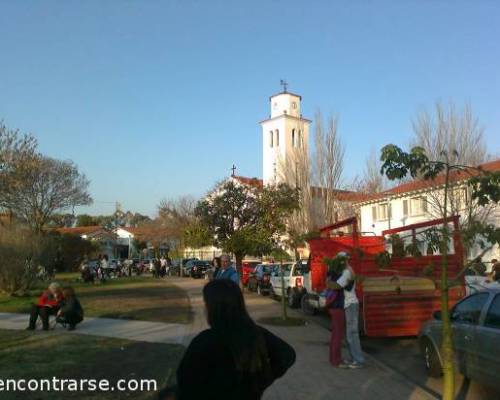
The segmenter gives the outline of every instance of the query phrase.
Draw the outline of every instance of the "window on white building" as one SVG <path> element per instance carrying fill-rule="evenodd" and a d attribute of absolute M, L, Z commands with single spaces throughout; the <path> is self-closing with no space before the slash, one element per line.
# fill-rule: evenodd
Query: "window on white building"
<path fill-rule="evenodd" d="M 377 212 L 378 216 L 378 220 L 383 221 L 383 220 L 387 220 L 389 218 L 388 205 L 387 203 L 383 204 L 379 204 Z"/>
<path fill-rule="evenodd" d="M 269 139 L 270 139 L 269 141 L 271 149 L 273 146 L 273 131 L 270 131 L 269 134 Z"/>
<path fill-rule="evenodd" d="M 277 128 L 275 132 L 276 134 L 275 142 L 277 147 L 279 147 L 279 131 Z"/>
<path fill-rule="evenodd" d="M 425 197 L 415 197 L 410 200 L 410 210 L 411 216 L 418 216 L 423 215 L 427 213 L 427 201 Z"/>
<path fill-rule="evenodd" d="M 408 200 L 403 200 L 403 216 L 407 217 L 409 214 L 408 204 Z"/>
<path fill-rule="evenodd" d="M 298 130 L 298 134 L 297 147 L 302 147 L 303 143 L 301 142 L 303 141 L 302 132 L 301 130 Z"/>
<path fill-rule="evenodd" d="M 296 140 L 295 133 L 295 129 L 292 129 L 292 147 L 296 147 Z"/>
<path fill-rule="evenodd" d="M 389 207 L 387 203 L 383 203 L 385 204 L 381 204 L 373 206 L 372 207 L 372 219 L 374 222 L 377 221 L 381 221 L 388 220 L 389 218 Z"/>
<path fill-rule="evenodd" d="M 462 209 L 466 208 L 469 203 L 469 194 L 467 188 L 458 188 L 453 191 L 451 197 L 450 195 L 449 201 L 453 208 Z"/>

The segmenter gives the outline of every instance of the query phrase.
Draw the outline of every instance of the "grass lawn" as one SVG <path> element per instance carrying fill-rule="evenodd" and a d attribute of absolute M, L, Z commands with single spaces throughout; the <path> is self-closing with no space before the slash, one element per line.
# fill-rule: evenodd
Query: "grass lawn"
<path fill-rule="evenodd" d="M 157 381 L 157 388 L 162 389 L 167 383 L 172 384 L 175 379 L 175 370 L 184 350 L 183 345 L 155 344 L 74 334 L 63 332 L 43 332 L 9 331 L 0 329 L 0 379 L 44 379 L 60 378 L 65 379 L 108 379 L 111 385 L 115 385 L 119 379 L 153 379 Z M 91 393 L 79 392 L 56 392 L 1 392 L 0 398 L 5 400 L 24 399 L 94 399 L 98 400 L 117 399 L 155 399 L 157 395 L 153 392 L 95 392 Z"/>
<path fill-rule="evenodd" d="M 148 277 L 126 277 L 108 280 L 105 284 L 90 284 L 77 281 L 79 274 L 58 274 L 56 280 L 64 286 L 71 285 L 75 290 L 84 310 L 86 316 L 141 320 L 157 322 L 178 323 L 190 323 L 192 319 L 189 300 L 185 292 L 165 279 L 159 280 Z M 29 292 L 26 296 L 13 297 L 0 293 L 0 312 L 14 312 L 25 313 L 29 312 L 31 303 L 35 302 L 37 298 L 48 284 L 46 283 Z"/>

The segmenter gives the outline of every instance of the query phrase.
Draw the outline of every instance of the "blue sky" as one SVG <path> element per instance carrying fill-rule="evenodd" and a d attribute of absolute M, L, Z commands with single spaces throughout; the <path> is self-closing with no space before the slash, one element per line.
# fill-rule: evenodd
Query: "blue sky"
<path fill-rule="evenodd" d="M 159 199 L 183 194 L 202 195 L 214 182 L 229 174 L 234 162 L 240 175 L 261 177 L 262 166 L 260 121 L 269 115 L 268 97 L 280 90 L 279 81 L 284 77 L 290 84 L 289 89 L 303 96 L 303 115 L 311 118 L 319 107 L 324 115 L 333 112 L 339 115 L 339 129 L 346 147 L 346 181 L 362 171 L 364 160 L 370 150 L 391 142 L 406 146 L 411 134 L 411 119 L 421 107 L 432 107 L 437 100 L 470 103 L 484 128 L 490 153 L 500 153 L 500 3 L 496 1 L 261 1 L 0 1 L 0 118 L 10 127 L 35 134 L 44 153 L 55 157 L 74 160 L 90 180 L 94 205 L 79 212 L 111 213 L 116 200 L 126 209 L 154 215 Z"/>

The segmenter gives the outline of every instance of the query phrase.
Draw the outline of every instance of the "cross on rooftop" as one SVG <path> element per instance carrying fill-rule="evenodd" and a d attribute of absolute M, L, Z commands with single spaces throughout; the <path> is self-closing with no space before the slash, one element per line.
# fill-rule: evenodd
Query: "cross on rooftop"
<path fill-rule="evenodd" d="M 282 80 L 284 79 L 280 80 L 280 85 L 284 86 L 283 87 L 283 92 L 285 93 L 287 92 L 287 88 L 288 84 L 286 81 L 287 80 Z"/>
<path fill-rule="evenodd" d="M 235 175 L 236 166 L 233 164 L 232 169 L 231 167 L 232 172 L 231 176 L 234 177 Z"/>

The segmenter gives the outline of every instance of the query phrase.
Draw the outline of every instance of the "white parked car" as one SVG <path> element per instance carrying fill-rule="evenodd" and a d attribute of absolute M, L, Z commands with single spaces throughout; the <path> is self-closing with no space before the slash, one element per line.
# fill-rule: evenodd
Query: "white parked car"
<path fill-rule="evenodd" d="M 284 263 L 283 265 L 285 297 L 287 295 L 288 305 L 292 308 L 300 307 L 299 306 L 301 302 L 301 298 L 304 293 L 304 287 L 305 279 L 308 279 L 307 266 L 306 261 L 299 261 L 295 263 Z M 281 266 L 277 265 L 271 274 L 271 292 L 274 296 L 281 297 L 282 293 Z"/>

